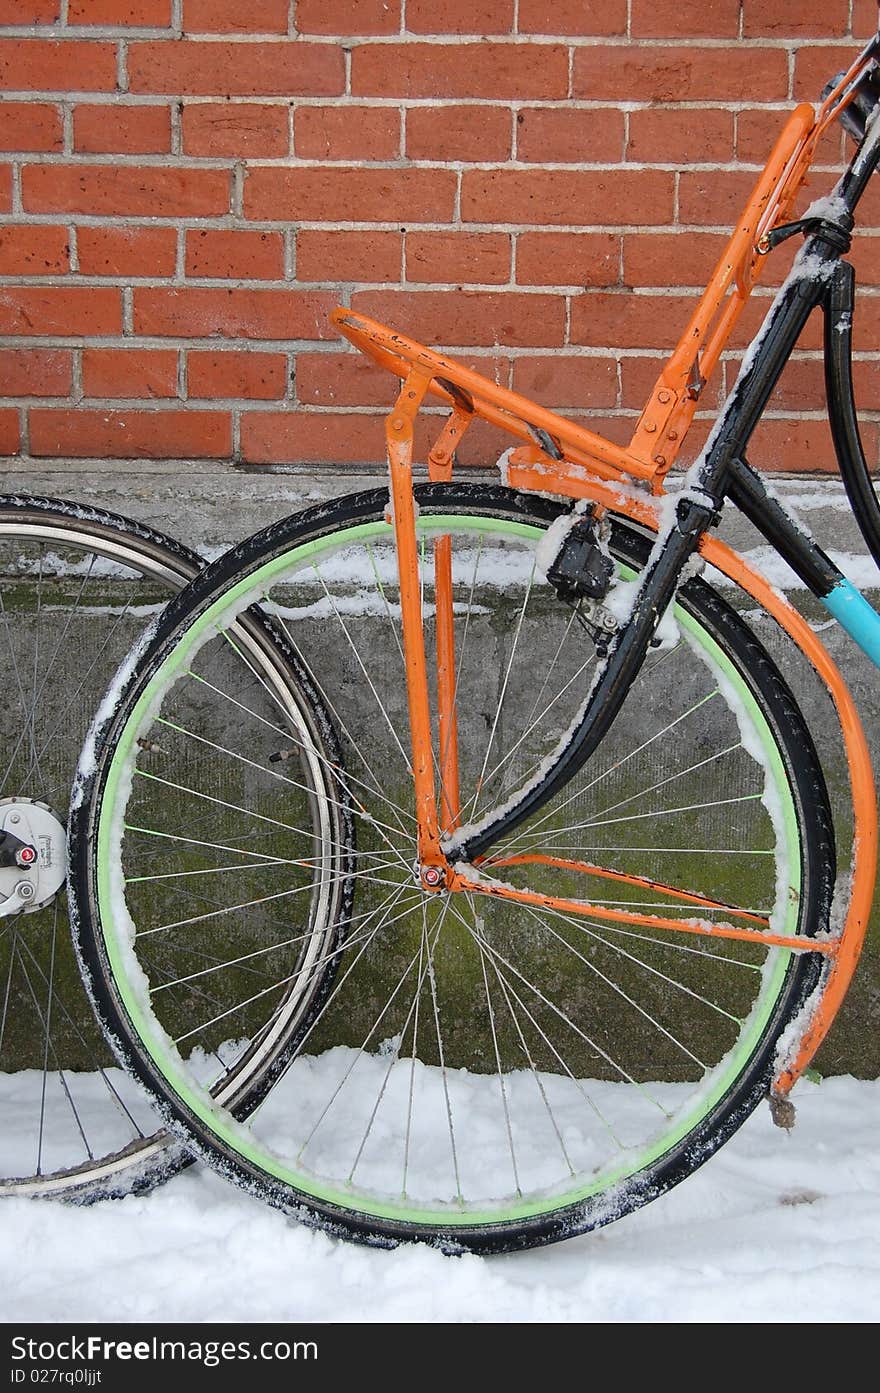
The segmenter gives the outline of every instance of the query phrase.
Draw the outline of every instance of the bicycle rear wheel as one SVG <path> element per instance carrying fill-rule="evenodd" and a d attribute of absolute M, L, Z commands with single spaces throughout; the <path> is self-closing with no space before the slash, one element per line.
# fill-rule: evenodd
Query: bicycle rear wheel
<path fill-rule="evenodd" d="M 180 544 L 130 520 L 65 501 L 13 496 L 0 498 L 0 648 L 4 685 L 0 734 L 0 832 L 36 853 L 31 867 L 8 856 L 0 874 L 0 1194 L 90 1198 L 148 1187 L 187 1161 L 185 1150 L 165 1131 L 140 1090 L 120 1071 L 103 1041 L 81 981 L 70 938 L 63 884 L 66 870 L 65 822 L 74 770 L 89 723 L 112 673 L 173 593 L 199 573 L 201 558 Z M 262 621 L 248 617 L 235 633 L 223 671 L 240 692 L 272 686 L 272 714 L 303 733 L 325 760 L 338 757 L 326 718 L 315 703 L 306 674 L 297 669 L 271 629 Z M 276 1033 L 245 1059 L 228 1060 L 222 1074 L 230 1104 L 254 1099 L 269 1080 L 274 1051 L 282 1046 Z M 339 910 L 338 892 L 323 908 L 325 938 Z M 315 797 L 325 801 L 329 783 L 318 760 Z M 285 1005 L 285 1035 L 297 1018 L 292 988 Z M 345 841 L 339 820 L 331 838 Z"/>
<path fill-rule="evenodd" d="M 210 1163 L 275 1203 L 326 1227 L 379 1243 L 419 1237 L 456 1249 L 506 1249 L 557 1239 L 607 1222 L 664 1191 L 706 1159 L 765 1094 L 778 1041 L 816 979 L 814 954 L 652 927 L 644 916 L 770 927 L 779 935 L 813 934 L 825 927 L 834 877 L 828 798 L 809 735 L 777 669 L 728 605 L 699 580 L 689 580 L 609 735 L 586 768 L 480 865 L 482 876 L 591 904 L 589 916 L 472 893 L 430 895 L 418 884 L 395 557 L 385 491 L 324 506 L 265 531 L 208 570 L 172 604 L 102 729 L 72 825 L 72 890 L 92 989 L 128 1063 Z M 247 1125 L 211 1103 L 202 1069 L 202 1039 L 216 1047 L 225 1026 L 191 997 L 190 932 L 137 894 L 143 847 L 130 826 L 156 826 L 164 813 L 144 772 L 143 743 L 164 744 L 168 771 L 187 768 L 201 734 L 181 716 L 200 660 L 254 598 L 278 618 L 289 644 L 318 676 L 344 752 L 358 840 L 354 900 L 334 984 L 294 1049 L 286 1074 Z M 546 767 L 581 718 L 603 630 L 583 604 L 565 605 L 543 578 L 540 544 L 561 506 L 504 489 L 430 485 L 417 490 L 424 623 L 430 654 L 435 640 L 435 571 L 445 538 L 451 550 L 462 823 L 506 805 Z M 295 863 L 302 849 L 295 821 L 283 814 L 285 752 L 242 710 L 238 727 L 214 742 L 213 778 L 246 760 L 252 773 L 253 827 L 262 827 L 273 787 L 285 855 Z M 610 541 L 619 571 L 612 607 L 647 557 L 651 540 L 618 523 Z M 279 896 L 295 896 L 297 883 L 281 866 L 273 883 Z M 251 814 L 243 804 L 233 813 L 239 833 Z M 165 944 L 165 964 L 150 957 L 157 937 Z M 230 944 L 230 980 L 243 956 Z"/>

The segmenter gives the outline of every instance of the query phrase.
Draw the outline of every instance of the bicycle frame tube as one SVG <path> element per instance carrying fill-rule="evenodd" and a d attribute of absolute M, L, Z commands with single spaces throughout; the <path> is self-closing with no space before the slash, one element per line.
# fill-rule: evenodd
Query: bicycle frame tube
<path fill-rule="evenodd" d="M 880 568 L 880 508 L 862 446 L 856 414 L 852 376 L 852 331 L 854 308 L 855 272 L 850 263 L 842 261 L 837 264 L 823 307 L 825 311 L 824 357 L 827 407 L 834 445 L 847 493 L 862 535 L 876 563 Z"/>

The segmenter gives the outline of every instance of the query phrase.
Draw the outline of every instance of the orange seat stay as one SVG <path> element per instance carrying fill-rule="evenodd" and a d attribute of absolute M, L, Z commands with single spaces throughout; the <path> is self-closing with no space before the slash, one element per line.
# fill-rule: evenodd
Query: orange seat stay
<path fill-rule="evenodd" d="M 474 418 L 480 417 L 530 445 L 538 445 L 550 460 L 563 460 L 594 472 L 601 480 L 631 478 L 651 484 L 654 492 L 662 492 L 662 480 L 676 456 L 695 413 L 703 386 L 713 371 L 757 279 L 764 259 L 759 244 L 768 231 L 787 216 L 808 168 L 822 124 L 809 104 L 801 104 L 789 117 L 709 283 L 679 341 L 665 365 L 638 422 L 630 444 L 623 449 L 598 434 L 494 382 L 452 358 L 370 318 L 340 306 L 330 314 L 333 323 L 357 348 L 404 381 L 411 373 L 427 380 L 429 393 L 452 406 L 453 411 L 431 451 L 432 474 L 442 478 L 461 439 Z"/>
<path fill-rule="evenodd" d="M 629 453 L 653 466 L 658 477 L 665 475 L 676 457 L 696 411 L 703 388 L 709 380 L 758 279 L 765 259 L 763 238 L 789 215 L 814 153 L 819 126 L 812 106 L 803 102 L 789 116 L 732 235 L 691 318 L 655 384 L 629 446 Z M 687 239 L 683 236 L 683 251 L 687 255 Z"/>

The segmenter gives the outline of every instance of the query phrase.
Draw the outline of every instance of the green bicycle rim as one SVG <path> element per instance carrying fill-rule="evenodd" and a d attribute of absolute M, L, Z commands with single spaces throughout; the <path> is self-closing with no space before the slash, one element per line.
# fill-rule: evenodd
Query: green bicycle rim
<path fill-rule="evenodd" d="M 280 1160 L 185 1074 L 179 1053 L 154 1018 L 149 1016 L 134 985 L 143 974 L 132 953 L 130 938 L 121 935 L 115 909 L 114 882 L 121 873 L 115 848 L 116 806 L 126 784 L 140 726 L 160 704 L 165 690 L 202 644 L 233 614 L 263 597 L 272 581 L 282 572 L 358 541 L 392 539 L 392 525 L 379 520 L 342 529 L 285 551 L 225 591 L 196 620 L 148 682 L 126 722 L 111 759 L 103 797 L 97 837 L 97 897 L 103 942 L 118 996 L 142 1044 L 162 1078 L 190 1112 L 242 1159 L 314 1202 L 398 1223 L 441 1228 L 510 1224 L 581 1204 L 626 1184 L 680 1144 L 718 1104 L 746 1069 L 772 1017 L 789 964 L 789 949 L 769 950 L 760 991 L 731 1053 L 705 1078 L 687 1112 L 660 1136 L 583 1184 L 513 1200 L 501 1211 L 465 1207 L 421 1208 L 328 1184 Z M 796 935 L 801 859 L 797 817 L 779 749 L 763 713 L 746 682 L 713 637 L 678 604 L 673 615 L 734 690 L 761 746 L 764 766 L 771 780 L 781 814 L 775 833 L 784 835 L 789 894 L 785 895 L 785 920 L 774 931 L 789 936 Z M 478 515 L 422 513 L 415 524 L 422 535 L 466 530 L 538 541 L 544 530 L 532 525 Z"/>

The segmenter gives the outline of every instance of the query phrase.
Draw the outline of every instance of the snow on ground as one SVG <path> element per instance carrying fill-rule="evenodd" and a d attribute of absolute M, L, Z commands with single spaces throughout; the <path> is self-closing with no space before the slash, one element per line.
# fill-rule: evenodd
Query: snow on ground
<path fill-rule="evenodd" d="M 774 1128 L 764 1107 L 706 1167 L 660 1201 L 601 1232 L 541 1250 L 495 1258 L 448 1258 L 422 1246 L 376 1251 L 337 1241 L 287 1220 L 200 1168 L 191 1168 L 148 1196 L 81 1208 L 19 1199 L 3 1201 L 0 1234 L 0 1286 L 4 1321 L 200 1321 L 516 1321 L 520 1322 L 715 1321 L 815 1321 L 874 1321 L 880 1308 L 880 1083 L 836 1078 L 797 1089 L 798 1123 L 791 1135 Z"/>

